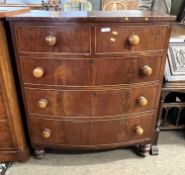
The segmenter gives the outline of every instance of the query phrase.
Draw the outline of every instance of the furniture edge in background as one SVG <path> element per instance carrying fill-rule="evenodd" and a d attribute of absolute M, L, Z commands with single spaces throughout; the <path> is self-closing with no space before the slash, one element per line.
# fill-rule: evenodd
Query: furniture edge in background
<path fill-rule="evenodd" d="M 30 11 L 30 8 L 6 8 L 6 12 L 0 12 L 1 19 L 0 20 L 0 58 L 1 56 L 0 63 L 0 84 L 2 95 L 2 102 L 1 102 L 4 109 L 5 117 L 4 119 L 0 120 L 1 121 L 1 125 L 8 127 L 5 134 L 3 129 L 2 129 L 0 134 L 3 135 L 1 136 L 6 135 L 6 140 L 4 141 L 11 143 L 11 144 L 1 147 L 0 145 L 0 161 L 2 162 L 13 161 L 17 161 L 24 162 L 28 160 L 30 156 L 30 152 L 25 139 L 23 126 L 20 109 L 17 93 L 15 85 L 15 79 L 11 63 L 11 60 L 9 52 L 9 47 L 7 39 L 7 35 L 10 35 L 10 33 L 5 33 L 9 30 L 6 30 L 5 25 L 5 20 L 4 18 L 13 14 L 18 14 Z"/>

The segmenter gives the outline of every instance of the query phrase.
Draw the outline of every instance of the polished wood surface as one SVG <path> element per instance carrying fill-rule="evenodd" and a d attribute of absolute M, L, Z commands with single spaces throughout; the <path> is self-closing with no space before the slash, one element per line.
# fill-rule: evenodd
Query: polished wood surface
<path fill-rule="evenodd" d="M 5 32 L 6 30 L 3 19 L 1 19 L 0 24 L 0 78 L 0 162 L 9 161 L 23 161 L 21 162 L 28 160 L 29 156 L 29 152 L 25 139 L 22 125 L 21 114 L 19 108 L 19 104 L 17 98 L 16 90 L 14 80 L 14 75 L 13 75 L 11 62 L 9 54 L 8 46 Z M 11 12 L 21 13 L 25 10 L 24 9 L 16 8 L 8 8 L 7 11 L 6 15 L 10 15 Z M 0 11 L 0 16 L 3 17 L 1 13 Z"/>
<path fill-rule="evenodd" d="M 56 59 L 55 57 L 46 58 L 34 57 L 21 56 L 20 59 L 21 72 L 23 77 L 24 84 L 38 84 L 49 85 L 72 86 L 83 86 L 106 85 L 111 85 L 124 84 L 137 83 L 151 81 L 160 80 L 160 74 L 159 69 L 161 66 L 161 56 L 151 57 L 129 57 L 105 58 L 94 58 L 90 59 L 80 58 L 76 58 L 68 59 L 67 57 L 63 58 Z M 149 68 L 149 74 L 147 71 Z M 23 70 L 27 70 L 26 72 Z"/>
<path fill-rule="evenodd" d="M 158 86 L 154 84 L 153 86 L 139 87 L 135 87 L 124 89 L 116 89 L 90 90 L 59 90 L 51 89 L 47 90 L 45 89 L 25 88 L 27 103 L 28 113 L 37 115 L 56 116 L 63 118 L 64 117 L 74 117 L 78 118 L 79 116 L 88 118 L 91 117 L 106 117 L 110 116 L 123 115 L 129 113 L 143 112 L 148 111 L 155 110 L 156 104 L 156 98 Z M 44 109 L 39 106 L 38 103 L 41 99 L 46 99 L 48 103 Z M 139 100 L 140 97 L 144 97 L 146 102 L 147 99 L 148 103 L 143 105 L 142 102 L 145 100 Z M 104 106 L 107 106 L 105 111 Z"/>
<path fill-rule="evenodd" d="M 17 21 L 22 21 L 26 22 L 30 20 L 30 21 L 41 22 L 39 21 L 46 22 L 97 22 L 122 22 L 126 23 L 135 22 L 166 22 L 175 21 L 176 17 L 177 16 L 170 16 L 167 14 L 151 11 L 128 10 L 121 10 L 119 11 L 72 11 L 68 12 L 54 11 L 31 11 L 31 12 L 20 15 L 16 15 L 16 17 L 12 18 L 13 17 L 8 18 L 8 20 Z"/>
<path fill-rule="evenodd" d="M 1 135 L 0 140 L 0 148 L 1 150 L 9 148 L 10 149 L 12 149 L 14 145 L 13 144 L 13 140 L 11 139 L 10 128 L 8 125 L 8 122 L 4 121 L 6 122 L 1 122 L 0 125 L 0 131 Z"/>
<path fill-rule="evenodd" d="M 35 145 L 45 145 L 45 147 L 53 145 L 59 145 L 65 148 L 76 148 L 80 149 L 84 148 L 99 149 L 107 144 L 113 145 L 115 144 L 127 142 L 131 141 L 135 141 L 143 139 L 150 138 L 152 133 L 151 131 L 152 121 L 153 118 L 151 114 L 147 116 L 135 116 L 132 118 L 115 118 L 100 120 L 80 120 L 76 121 L 72 120 L 62 120 L 58 121 L 54 120 L 45 120 L 37 118 L 32 117 L 28 120 L 33 127 L 31 129 L 31 137 Z M 49 127 L 51 136 L 47 138 L 43 136 L 43 131 L 46 131 Z M 138 134 L 136 130 L 138 125 L 143 128 L 143 134 Z"/>
<path fill-rule="evenodd" d="M 119 26 L 121 27 L 111 25 L 111 32 L 102 32 L 102 30 L 103 26 L 101 26 L 96 28 L 96 53 L 98 54 L 109 53 L 113 54 L 114 53 L 129 52 L 139 51 L 154 50 L 163 49 L 166 35 L 167 26 L 144 26 L 146 25 L 140 26 L 124 26 Z M 109 38 L 114 38 L 116 42 L 111 42 Z M 116 36 L 112 33 L 116 31 L 118 33 Z M 105 28 L 107 27 L 108 28 L 106 25 Z"/>
<path fill-rule="evenodd" d="M 16 15 L 28 12 L 31 10 L 29 7 L 0 7 L 0 18 L 4 18 L 9 16 Z"/>
<path fill-rule="evenodd" d="M 46 148 L 85 149 L 107 149 L 136 144 L 140 145 L 140 151 L 143 156 L 149 151 L 148 147 L 152 142 L 155 131 L 157 114 L 167 48 L 170 32 L 170 26 L 168 22 L 174 20 L 174 17 L 158 15 L 154 13 L 148 12 L 133 11 L 128 13 L 122 12 L 95 12 L 89 13 L 85 12 L 70 13 L 31 12 L 25 15 L 9 18 L 16 54 L 16 59 L 27 118 L 32 146 L 40 159 Z M 125 16 L 129 17 L 125 21 Z M 44 14 L 49 15 L 44 17 Z"/>
<path fill-rule="evenodd" d="M 3 98 L 2 93 L 1 91 L 0 93 L 0 121 L 2 119 L 6 119 L 5 111 Z"/>
<path fill-rule="evenodd" d="M 57 52 L 72 54 L 89 54 L 90 52 L 90 39 L 91 41 L 90 34 L 90 27 L 86 26 L 70 26 L 56 27 L 52 26 L 44 27 L 39 27 L 28 26 L 24 27 L 21 27 L 16 29 L 18 45 L 20 53 L 21 52 Z M 54 43 L 51 44 L 52 40 L 55 36 L 56 40 Z M 30 42 L 30 38 L 32 41 L 34 42 Z M 29 45 L 27 44 L 25 43 L 29 43 Z M 49 39 L 50 36 L 50 41 Z"/>

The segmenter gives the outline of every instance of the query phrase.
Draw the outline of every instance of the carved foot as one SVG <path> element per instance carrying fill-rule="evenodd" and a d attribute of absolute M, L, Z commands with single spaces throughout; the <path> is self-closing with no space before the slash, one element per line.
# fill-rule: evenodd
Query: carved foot
<path fill-rule="evenodd" d="M 151 148 L 151 144 L 147 144 L 145 145 L 139 145 L 138 152 L 139 155 L 143 157 L 144 157 L 148 156 Z"/>
<path fill-rule="evenodd" d="M 35 153 L 34 157 L 37 159 L 43 159 L 45 155 L 45 150 L 43 149 L 35 149 L 34 153 Z"/>
<path fill-rule="evenodd" d="M 150 154 L 153 155 L 159 155 L 159 153 L 158 146 L 156 145 L 152 145 L 151 147 Z"/>

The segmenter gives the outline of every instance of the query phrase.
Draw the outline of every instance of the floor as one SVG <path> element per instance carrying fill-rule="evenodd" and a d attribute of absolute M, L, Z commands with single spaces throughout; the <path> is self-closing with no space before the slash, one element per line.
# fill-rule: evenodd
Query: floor
<path fill-rule="evenodd" d="M 160 135 L 159 146 L 160 152 L 159 156 L 149 156 L 145 158 L 139 157 L 130 149 L 120 149 L 95 153 L 85 153 L 81 154 L 69 153 L 61 152 L 63 153 L 48 153 L 43 160 L 37 160 L 32 158 L 27 162 L 23 164 L 21 163 L 14 163 L 12 167 L 8 170 L 10 175 L 74 175 L 185 175 L 185 132 L 169 131 L 163 131 Z"/>

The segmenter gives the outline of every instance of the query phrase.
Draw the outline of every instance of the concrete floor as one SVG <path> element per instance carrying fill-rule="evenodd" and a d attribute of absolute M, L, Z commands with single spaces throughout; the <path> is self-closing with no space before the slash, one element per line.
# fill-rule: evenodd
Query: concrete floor
<path fill-rule="evenodd" d="M 60 154 L 51 152 L 47 154 L 43 160 L 37 160 L 32 158 L 27 162 L 23 164 L 21 163 L 14 163 L 9 171 L 11 175 L 185 175 L 185 132 L 169 131 L 165 131 L 160 134 L 159 146 L 160 152 L 159 156 L 151 156 L 144 158 L 139 157 L 130 149 L 120 149 L 108 151 L 92 153 L 88 153 L 78 154 L 61 152 Z"/>

